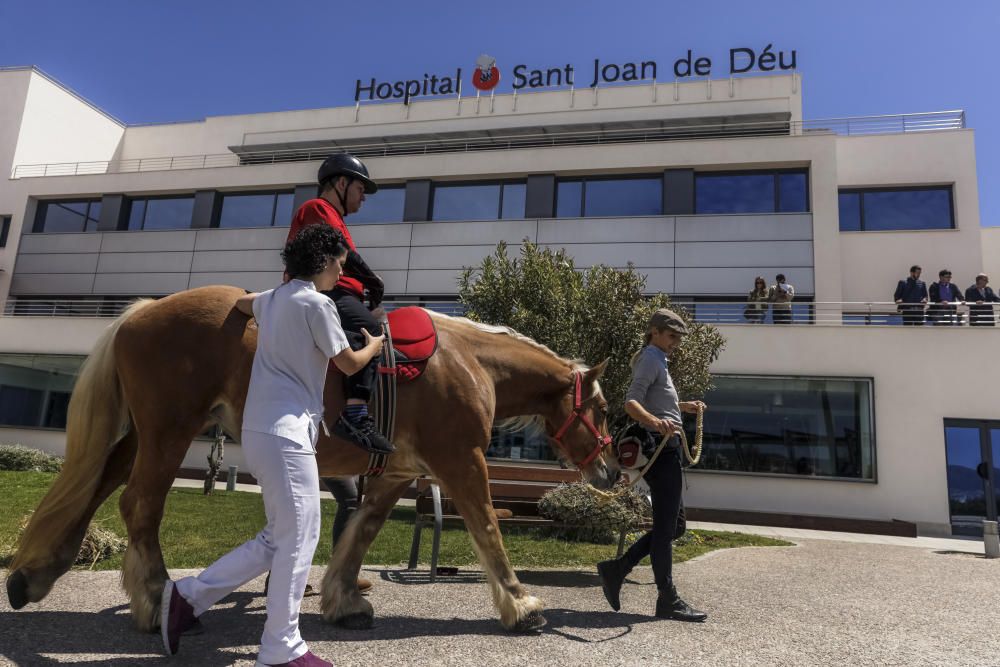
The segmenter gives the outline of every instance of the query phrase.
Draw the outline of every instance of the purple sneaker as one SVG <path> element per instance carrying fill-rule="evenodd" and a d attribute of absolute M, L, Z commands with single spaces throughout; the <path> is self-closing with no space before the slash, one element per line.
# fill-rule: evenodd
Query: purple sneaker
<path fill-rule="evenodd" d="M 199 625 L 192 606 L 180 595 L 172 581 L 168 579 L 165 584 L 161 598 L 161 635 L 166 653 L 171 656 L 177 653 L 181 635 L 187 633 L 196 635 L 196 632 L 188 632 Z"/>
<path fill-rule="evenodd" d="M 267 665 L 264 667 L 333 667 L 332 663 L 322 659 L 313 654 L 310 650 L 306 653 L 292 661 L 275 665 Z M 263 666 L 265 664 L 258 661 L 256 665 Z"/>

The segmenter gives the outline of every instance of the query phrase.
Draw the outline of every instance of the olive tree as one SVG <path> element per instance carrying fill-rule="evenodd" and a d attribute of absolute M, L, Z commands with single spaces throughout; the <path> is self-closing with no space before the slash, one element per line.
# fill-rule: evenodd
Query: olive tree
<path fill-rule="evenodd" d="M 611 423 L 618 426 L 624 418 L 623 404 L 631 373 L 630 358 L 641 347 L 646 323 L 654 310 L 665 307 L 675 310 L 687 323 L 690 333 L 670 358 L 670 372 L 682 401 L 700 397 L 711 387 L 710 364 L 718 358 L 725 344 L 724 338 L 714 326 L 695 322 L 685 308 L 672 304 L 668 295 L 643 296 L 646 278 L 630 265 L 625 270 L 599 265 L 582 271 L 575 268 L 573 258 L 564 251 L 544 248 L 525 240 L 517 257 L 510 257 L 506 243 L 501 242 L 492 255 L 484 259 L 480 266 L 467 268 L 461 273 L 459 295 L 470 319 L 484 323 L 508 326 L 546 345 L 562 356 L 581 359 L 593 365 L 608 357 L 609 363 L 601 384 L 611 409 Z"/>

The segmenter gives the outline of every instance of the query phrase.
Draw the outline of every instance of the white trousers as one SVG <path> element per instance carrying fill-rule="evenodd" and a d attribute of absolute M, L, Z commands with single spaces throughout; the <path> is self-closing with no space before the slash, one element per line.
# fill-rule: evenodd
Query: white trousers
<path fill-rule="evenodd" d="M 269 570 L 271 574 L 266 603 L 267 618 L 261 640 L 258 663 L 276 665 L 291 661 L 306 653 L 308 648 L 300 634 L 298 624 L 299 611 L 320 531 L 320 507 L 318 470 L 314 451 L 282 437 L 243 430 L 241 444 L 247 466 L 260 485 L 268 524 L 256 537 L 220 558 L 196 577 L 187 577 L 176 582 L 177 591 L 193 606 L 196 615 L 200 615 L 232 591 Z"/>

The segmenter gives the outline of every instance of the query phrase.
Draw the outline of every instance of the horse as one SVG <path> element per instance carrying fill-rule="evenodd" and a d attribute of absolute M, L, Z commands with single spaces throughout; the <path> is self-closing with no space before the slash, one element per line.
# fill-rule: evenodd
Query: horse
<path fill-rule="evenodd" d="M 158 535 L 166 496 L 193 438 L 215 425 L 239 435 L 257 337 L 256 322 L 234 308 L 244 289 L 212 285 L 130 305 L 102 334 L 79 374 L 68 409 L 65 464 L 24 530 L 5 585 L 13 608 L 43 599 L 73 562 L 94 512 L 115 489 L 126 484 L 119 503 L 129 538 L 121 576 L 135 625 L 143 632 L 158 627 L 161 591 L 168 576 Z M 598 383 L 608 360 L 593 367 L 562 358 L 541 344 L 510 329 L 432 313 L 440 343 L 422 376 L 397 388 L 396 449 L 381 476 L 369 479 L 363 501 L 334 550 L 323 578 L 321 605 L 324 620 L 351 628 L 370 628 L 375 610 L 357 591 L 356 581 L 364 555 L 396 503 L 416 476 L 431 475 L 448 490 L 470 533 L 503 626 L 510 631 L 531 631 L 544 625 L 543 603 L 520 584 L 506 554 L 490 495 L 485 454 L 495 419 L 533 420 L 545 428 L 558 455 L 598 488 L 610 488 L 621 473 L 608 448 L 607 405 Z M 367 453 L 324 432 L 316 445 L 320 476 L 364 475 L 370 462 Z M 331 373 L 324 389 L 325 413 L 339 415 L 344 405 L 342 377 Z"/>

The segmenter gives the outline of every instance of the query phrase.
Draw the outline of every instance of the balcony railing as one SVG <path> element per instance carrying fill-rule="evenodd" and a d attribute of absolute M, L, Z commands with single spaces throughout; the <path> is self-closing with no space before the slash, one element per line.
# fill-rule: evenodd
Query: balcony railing
<path fill-rule="evenodd" d="M 680 297 L 675 299 L 675 303 L 687 309 L 698 322 L 738 326 L 893 326 L 904 325 L 904 316 L 893 302 L 829 302 L 797 301 L 792 303 L 791 312 L 778 310 L 769 304 L 758 310 L 749 309 L 746 301 L 716 302 L 692 302 Z M 73 317 L 110 318 L 118 316 L 135 299 L 20 299 L 14 298 L 2 304 L 2 315 L 6 317 Z M 1000 309 L 993 309 L 990 305 L 980 306 L 958 303 L 947 309 L 937 304 L 929 304 L 925 309 L 906 313 L 912 322 L 922 325 L 943 325 L 960 326 L 995 323 Z M 417 305 L 451 316 L 463 316 L 466 308 L 460 302 L 440 300 L 434 301 L 392 300 L 383 303 L 387 311 L 406 306 Z"/>
<path fill-rule="evenodd" d="M 119 160 L 15 165 L 11 178 L 113 174 L 231 167 L 321 160 L 332 151 L 349 150 L 360 158 L 515 150 L 568 146 L 638 143 L 741 137 L 794 136 L 830 133 L 849 136 L 922 132 L 962 129 L 966 127 L 965 112 L 960 110 L 934 112 L 794 121 L 683 123 L 670 124 L 668 120 L 654 127 L 579 131 L 572 130 L 526 134 L 452 138 L 389 139 L 371 143 L 330 142 L 318 147 L 232 153 L 138 158 Z"/>

